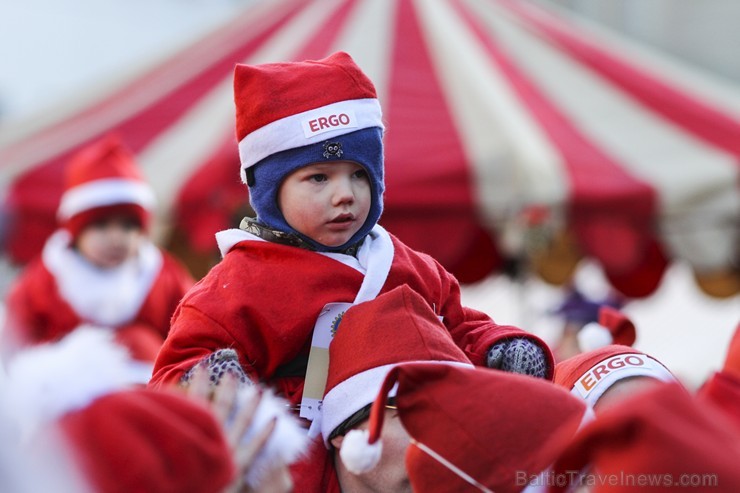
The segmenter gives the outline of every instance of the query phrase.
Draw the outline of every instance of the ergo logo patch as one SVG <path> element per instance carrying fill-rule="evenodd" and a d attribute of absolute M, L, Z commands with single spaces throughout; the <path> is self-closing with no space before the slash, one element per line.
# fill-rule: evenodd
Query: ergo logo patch
<path fill-rule="evenodd" d="M 355 116 L 353 111 L 346 110 L 336 114 L 320 115 L 314 115 L 307 119 L 302 121 L 302 126 L 304 134 L 307 138 L 330 131 L 342 128 L 354 128 L 358 126 Z"/>
<path fill-rule="evenodd" d="M 592 368 L 578 380 L 577 384 L 587 393 L 593 389 L 602 379 L 612 372 L 631 367 L 642 367 L 647 365 L 642 356 L 637 354 L 625 354 L 615 356 L 604 361 Z"/>

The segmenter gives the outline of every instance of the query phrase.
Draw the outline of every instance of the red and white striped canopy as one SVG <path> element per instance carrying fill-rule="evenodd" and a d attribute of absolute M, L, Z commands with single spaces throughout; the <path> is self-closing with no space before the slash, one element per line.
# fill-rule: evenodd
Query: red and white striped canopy
<path fill-rule="evenodd" d="M 117 131 L 136 153 L 160 200 L 160 225 L 175 225 L 196 250 L 214 248 L 212 233 L 235 223 L 234 214 L 247 203 L 246 187 L 240 184 L 234 129 L 232 78 L 234 64 L 321 58 L 337 50 L 348 51 L 376 83 L 386 122 L 386 208 L 380 223 L 411 246 L 434 255 L 464 282 L 476 281 L 509 265 L 512 258 L 554 283 L 566 282 L 582 256 L 598 260 L 614 287 L 630 297 L 646 297 L 657 288 L 668 263 L 678 260 L 690 263 L 702 288 L 711 295 L 728 296 L 740 292 L 740 90 L 581 19 L 522 0 L 268 0 L 252 2 L 237 19 L 137 76 L 122 77 L 110 87 L 91 91 L 26 128 L 5 129 L 0 141 L 0 177 L 11 223 L 6 232 L 6 251 L 19 262 L 35 255 L 54 224 L 63 166 L 73 151 L 110 131 Z"/>

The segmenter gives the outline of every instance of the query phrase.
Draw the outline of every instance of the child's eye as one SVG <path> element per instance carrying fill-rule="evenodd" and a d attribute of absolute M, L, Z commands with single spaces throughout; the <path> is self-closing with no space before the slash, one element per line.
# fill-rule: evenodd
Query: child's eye
<path fill-rule="evenodd" d="M 327 176 L 324 174 L 313 174 L 308 177 L 308 180 L 314 182 L 319 183 L 323 182 L 327 180 Z"/>
<path fill-rule="evenodd" d="M 92 229 L 96 229 L 100 230 L 104 229 L 108 227 L 110 223 L 110 219 L 105 218 L 101 218 L 95 220 L 88 224 L 87 228 L 88 227 Z"/>
<path fill-rule="evenodd" d="M 136 230 L 141 228 L 142 227 L 138 220 L 135 218 L 127 218 L 123 220 L 122 219 L 121 224 L 122 228 L 128 231 Z"/>
<path fill-rule="evenodd" d="M 367 178 L 368 174 L 367 173 L 364 169 L 360 169 L 356 171 L 351 175 L 355 178 Z"/>

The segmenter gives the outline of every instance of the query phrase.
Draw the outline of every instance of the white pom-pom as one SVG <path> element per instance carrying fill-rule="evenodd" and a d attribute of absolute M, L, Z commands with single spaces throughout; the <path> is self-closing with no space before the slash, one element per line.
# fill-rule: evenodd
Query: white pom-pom
<path fill-rule="evenodd" d="M 371 445 L 368 440 L 369 436 L 368 430 L 351 430 L 344 438 L 340 450 L 340 456 L 342 461 L 348 470 L 354 474 L 361 474 L 370 471 L 379 463 L 382 452 L 382 443 L 380 439 Z"/>
<path fill-rule="evenodd" d="M 609 345 L 613 343 L 613 338 L 611 332 L 603 326 L 595 322 L 590 322 L 583 327 L 577 334 L 578 343 L 581 351 L 585 352 L 590 351 Z"/>

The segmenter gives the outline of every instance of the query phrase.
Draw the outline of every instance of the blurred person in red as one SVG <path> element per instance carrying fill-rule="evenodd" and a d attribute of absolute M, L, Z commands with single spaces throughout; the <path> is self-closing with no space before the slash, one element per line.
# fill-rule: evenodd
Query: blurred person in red
<path fill-rule="evenodd" d="M 397 365 L 388 373 L 372 406 L 369 420 L 358 425 L 344 436 L 340 451 L 343 467 L 357 474 L 367 474 L 377 468 L 389 467 L 383 463 L 390 419 L 406 433 L 408 445 L 405 450 L 395 451 L 395 464 L 404 464 L 411 491 L 430 493 L 454 493 L 481 492 L 512 493 L 542 491 L 541 484 L 546 478 L 551 465 L 582 425 L 594 417 L 586 404 L 550 382 L 530 377 L 482 368 L 432 362 L 414 362 Z M 388 396 L 395 393 L 393 405 L 389 406 Z M 349 489 L 348 491 L 382 491 Z"/>
<path fill-rule="evenodd" d="M 586 405 L 547 380 L 482 368 L 478 371 L 452 339 L 432 309 L 420 295 L 406 286 L 400 286 L 370 301 L 351 307 L 343 316 L 329 348 L 329 370 L 319 421 L 324 445 L 330 450 L 338 484 L 324 490 L 360 493 L 428 491 L 463 491 L 471 486 L 436 460 L 427 461 L 425 443 L 494 491 L 520 491 L 554 459 L 556 447 L 561 446 L 560 432 L 570 437 L 588 413 Z M 368 444 L 367 431 L 373 436 L 373 445 Z"/>
<path fill-rule="evenodd" d="M 610 307 L 600 307 L 599 323 L 591 323 L 584 326 L 579 336 L 586 351 L 557 363 L 555 367 L 554 382 L 570 391 L 575 396 L 584 400 L 597 412 L 633 393 L 661 382 L 677 382 L 676 377 L 659 360 L 630 346 L 636 341 L 636 331 L 633 323 L 621 312 Z"/>
<path fill-rule="evenodd" d="M 597 414 L 597 418 L 583 428 L 559 456 L 546 482 L 550 492 L 632 493 L 637 491 L 678 492 L 694 491 L 724 493 L 740 492 L 740 436 L 726 417 L 716 410 L 702 405 L 682 386 L 674 383 L 661 383 L 633 394 Z M 588 474 L 574 474 L 574 472 L 588 469 Z"/>
<path fill-rule="evenodd" d="M 281 428 L 293 427 L 281 440 L 296 438 L 301 442 L 302 429 L 295 418 L 287 412 L 283 401 L 277 401 L 267 392 L 239 393 L 235 382 L 225 379 L 211 391 L 207 382 L 190 386 L 186 393 L 175 387 L 155 390 L 138 385 L 130 367 L 131 359 L 124 348 L 114 342 L 111 333 L 82 328 L 56 342 L 39 344 L 20 351 L 9 363 L 7 379 L 0 387 L 0 414 L 10 432 L 2 446 L 16 451 L 15 461 L 24 467 L 10 477 L 17 485 L 34 485 L 35 476 L 52 475 L 56 482 L 53 490 L 97 493 L 150 492 L 205 493 L 288 492 L 293 490 L 283 451 L 270 450 Z M 298 445 L 284 442 L 280 447 L 293 450 Z"/>
<path fill-rule="evenodd" d="M 193 279 L 181 264 L 165 251 L 156 246 L 148 236 L 155 200 L 154 193 L 141 174 L 134 157 L 117 136 L 111 134 L 89 145 L 71 158 L 65 171 L 65 187 L 57 213 L 60 227 L 47 240 L 40 257 L 30 263 L 11 286 L 7 298 L 7 312 L 2 344 L 6 357 L 22 346 L 58 340 L 81 326 L 93 326 L 114 332 L 117 340 L 129 350 L 134 358 L 145 363 L 142 374 L 151 373 L 151 366 L 169 330 L 169 321 L 180 299 L 193 284 Z"/>
<path fill-rule="evenodd" d="M 714 372 L 698 390 L 697 395 L 700 402 L 717 408 L 733 421 L 740 431 L 740 323 L 738 323 L 727 349 L 725 358 L 722 368 L 718 371 Z"/>
<path fill-rule="evenodd" d="M 320 415 L 314 422 L 320 429 L 324 445 L 329 451 L 335 471 L 328 472 L 333 491 L 371 492 L 376 491 L 410 492 L 411 488 L 403 459 L 409 440 L 408 434 L 402 426 L 394 409 L 388 409 L 383 430 L 384 450 L 378 466 L 358 473 L 346 467 L 340 459 L 345 435 L 353 429 L 366 427 L 370 415 L 370 409 L 386 375 L 397 363 L 431 361 L 440 364 L 460 365 L 473 368 L 473 364 L 455 343 L 432 309 L 420 295 L 407 286 L 400 286 L 370 301 L 350 307 L 341 319 L 329 349 L 328 375 Z M 356 348 L 368 348 L 360 352 Z M 480 400 L 492 397 L 487 395 Z"/>

